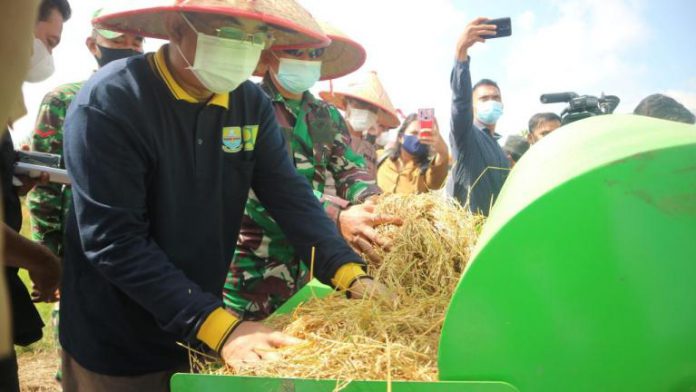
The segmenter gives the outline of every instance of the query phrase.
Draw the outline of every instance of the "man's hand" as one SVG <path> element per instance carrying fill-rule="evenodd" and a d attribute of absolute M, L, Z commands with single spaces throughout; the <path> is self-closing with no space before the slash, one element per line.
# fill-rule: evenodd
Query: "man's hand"
<path fill-rule="evenodd" d="M 390 243 L 376 232 L 374 227 L 385 224 L 394 224 L 399 225 L 403 222 L 398 218 L 392 216 L 382 215 L 375 213 L 375 204 L 371 201 L 367 201 L 359 205 L 352 206 L 345 210 L 341 211 L 338 221 L 339 231 L 346 241 L 368 257 L 372 262 L 379 262 L 380 258 L 373 247 L 378 246 L 388 249 Z"/>
<path fill-rule="evenodd" d="M 396 298 L 394 294 L 387 289 L 384 285 L 370 277 L 362 277 L 357 279 L 353 282 L 348 290 L 350 293 L 350 298 L 357 299 L 368 298 L 375 297 L 391 304 L 396 303 Z"/>
<path fill-rule="evenodd" d="M 28 192 L 32 190 L 36 185 L 47 185 L 50 181 L 50 177 L 48 173 L 42 172 L 39 177 L 18 176 L 20 175 L 14 176 L 22 182 L 22 185 L 16 187 L 16 191 L 19 196 L 26 196 Z"/>
<path fill-rule="evenodd" d="M 61 270 L 60 259 L 51 253 L 47 251 L 45 257 L 35 263 L 35 266 L 28 270 L 30 279 L 33 283 L 33 287 L 31 296 L 34 302 L 55 302 L 58 298 L 57 290 L 60 283 L 61 275 Z"/>
<path fill-rule="evenodd" d="M 484 35 L 493 35 L 496 31 L 496 26 L 484 24 L 489 18 L 479 17 L 469 23 L 460 37 L 457 43 L 456 50 L 456 59 L 461 62 L 467 61 L 468 57 L 468 49 L 477 42 L 485 42 Z"/>
<path fill-rule="evenodd" d="M 280 359 L 280 354 L 276 352 L 276 349 L 286 346 L 296 345 L 303 342 L 301 340 L 274 330 L 260 323 L 251 321 L 242 321 L 227 339 L 220 353 L 225 363 L 237 370 L 246 363 L 251 363 L 263 360 L 275 360 Z"/>

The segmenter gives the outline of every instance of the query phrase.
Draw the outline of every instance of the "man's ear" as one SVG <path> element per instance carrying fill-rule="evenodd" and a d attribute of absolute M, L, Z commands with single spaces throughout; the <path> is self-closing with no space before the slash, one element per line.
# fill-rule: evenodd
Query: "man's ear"
<path fill-rule="evenodd" d="M 102 55 L 101 54 L 98 47 L 97 46 L 96 39 L 91 36 L 86 39 L 85 43 L 87 47 L 92 54 L 92 55 L 96 57 L 100 57 Z"/>
<path fill-rule="evenodd" d="M 530 145 L 535 143 L 534 137 L 531 131 L 530 130 L 527 134 L 527 140 Z"/>
<path fill-rule="evenodd" d="M 176 13 L 168 13 L 165 18 L 164 23 L 165 30 L 171 42 L 178 45 L 181 41 L 183 36 L 183 30 L 182 32 L 183 25 L 182 16 Z"/>
<path fill-rule="evenodd" d="M 273 69 L 276 62 L 275 58 L 269 49 L 263 49 L 259 62 L 259 68 L 262 74 L 264 74 L 270 70 Z"/>

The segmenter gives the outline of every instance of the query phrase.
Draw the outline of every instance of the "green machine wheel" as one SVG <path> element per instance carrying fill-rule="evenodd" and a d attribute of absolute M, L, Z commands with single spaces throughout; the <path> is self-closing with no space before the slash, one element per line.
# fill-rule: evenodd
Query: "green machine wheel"
<path fill-rule="evenodd" d="M 590 118 L 564 127 L 532 147 L 512 171 L 483 230 L 472 259 L 450 303 L 440 342 L 439 360 L 440 380 L 492 380 L 510 383 L 522 391 L 696 391 L 696 127 L 638 116 L 613 115 Z"/>

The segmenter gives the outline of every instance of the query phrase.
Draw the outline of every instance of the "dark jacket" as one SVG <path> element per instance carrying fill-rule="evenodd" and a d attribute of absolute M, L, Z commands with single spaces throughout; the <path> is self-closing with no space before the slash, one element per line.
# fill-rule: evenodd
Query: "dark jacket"
<path fill-rule="evenodd" d="M 495 200 L 508 174 L 509 162 L 504 152 L 493 136 L 486 130 L 480 129 L 474 125 L 472 99 L 472 87 L 469 67 L 470 61 L 464 62 L 456 62 L 453 68 L 451 76 L 452 101 L 451 130 L 450 138 L 456 163 L 453 172 L 451 194 L 465 206 L 467 202 L 471 212 L 478 212 L 488 215 L 490 207 Z"/>

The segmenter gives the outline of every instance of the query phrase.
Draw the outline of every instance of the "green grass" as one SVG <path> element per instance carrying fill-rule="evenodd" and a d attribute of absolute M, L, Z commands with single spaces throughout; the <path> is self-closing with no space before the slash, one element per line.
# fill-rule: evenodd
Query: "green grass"
<path fill-rule="evenodd" d="M 51 315 L 54 305 L 53 303 L 37 303 L 36 306 L 45 325 L 43 329 L 43 338 L 39 341 L 26 347 L 15 346 L 18 355 L 25 353 L 32 353 L 40 351 L 55 350 L 56 344 L 54 336 L 54 332 L 51 320 Z M 26 270 L 20 270 L 20 278 L 30 290 L 32 285 Z"/>
<path fill-rule="evenodd" d="M 51 321 L 51 315 L 54 305 L 53 303 L 37 303 L 36 306 L 45 325 L 43 329 L 43 338 L 39 341 L 27 347 L 16 346 L 17 355 L 20 356 L 24 353 L 32 353 L 42 351 L 55 350 L 56 344 L 53 327 Z M 31 228 L 29 215 L 25 205 L 24 200 L 22 200 L 22 204 L 23 224 L 20 233 L 27 238 L 31 239 Z M 32 284 L 27 271 L 22 269 L 19 274 L 22 280 L 29 290 L 31 290 Z"/>

